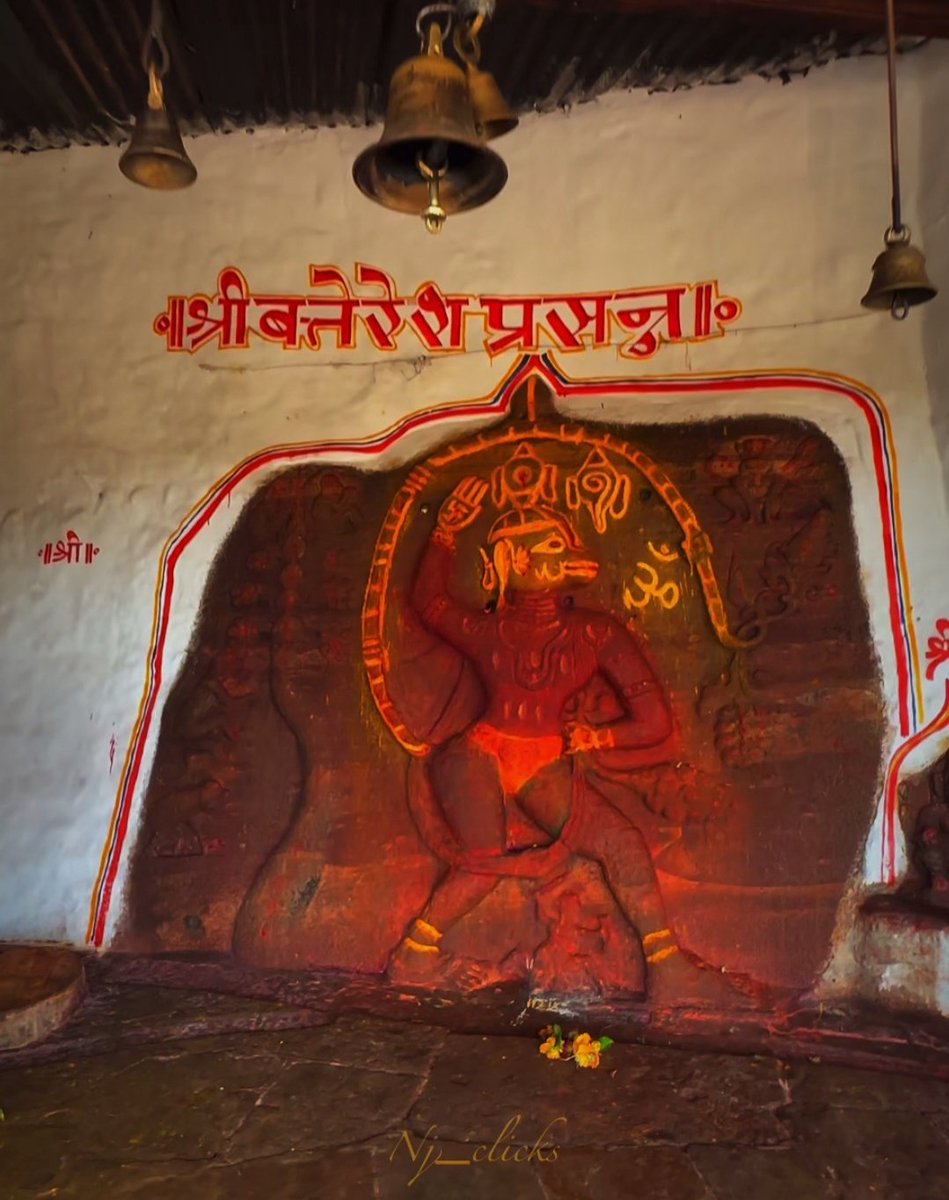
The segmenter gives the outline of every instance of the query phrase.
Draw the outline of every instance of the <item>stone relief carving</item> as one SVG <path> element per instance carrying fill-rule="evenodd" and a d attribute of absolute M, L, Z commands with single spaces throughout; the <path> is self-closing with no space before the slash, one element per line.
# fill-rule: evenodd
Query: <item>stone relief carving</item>
<path fill-rule="evenodd" d="M 165 715 L 120 946 L 229 954 L 249 968 L 361 971 L 400 987 L 463 990 L 519 981 L 536 996 L 564 995 L 732 1006 L 758 985 L 805 987 L 828 951 L 835 907 L 869 821 L 881 748 L 880 697 L 858 577 L 844 469 L 825 440 L 805 426 L 775 419 L 636 430 L 570 423 L 532 395 L 504 423 L 392 474 L 305 466 L 276 477 L 251 504 L 215 565 L 194 645 Z"/>

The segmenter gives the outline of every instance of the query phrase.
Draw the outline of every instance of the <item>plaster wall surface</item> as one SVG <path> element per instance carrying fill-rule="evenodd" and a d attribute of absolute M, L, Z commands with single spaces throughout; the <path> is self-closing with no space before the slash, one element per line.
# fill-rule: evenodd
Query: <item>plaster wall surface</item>
<path fill-rule="evenodd" d="M 415 347 L 285 352 L 260 342 L 243 351 L 169 354 L 151 326 L 170 294 L 213 293 L 220 268 L 238 265 L 256 291 L 304 293 L 309 263 L 381 266 L 407 294 L 429 279 L 448 292 L 518 294 L 573 292 L 717 279 L 723 293 L 741 298 L 744 313 L 720 339 L 666 346 L 643 364 L 619 358 L 613 346 L 560 361 L 573 377 L 691 376 L 786 369 L 848 376 L 879 395 L 888 413 L 912 627 L 919 645 L 917 730 L 943 705 L 944 678 L 923 679 L 925 641 L 947 609 L 949 433 L 944 411 L 949 379 L 945 332 L 949 310 L 949 185 L 940 124 L 949 96 L 949 46 L 937 42 L 906 58 L 899 71 L 906 217 L 944 291 L 926 311 L 901 324 L 859 306 L 889 216 L 885 76 L 881 59 L 838 61 L 787 87 L 761 81 L 661 95 L 613 94 L 569 112 L 529 117 L 500 146 L 511 180 L 497 200 L 429 237 L 421 222 L 372 206 L 351 185 L 350 162 L 375 132 L 347 129 L 203 136 L 188 144 L 200 181 L 184 194 L 148 193 L 121 178 L 114 149 L 80 148 L 6 159 L 0 166 L 3 386 L 0 492 L 0 651 L 4 698 L 0 716 L 0 938 L 84 943 L 120 778 L 146 675 L 159 560 L 165 542 L 210 486 L 248 456 L 277 444 L 364 440 L 415 412 L 493 392 L 513 363 L 510 354 L 491 359 L 472 338 L 465 354 L 424 359 Z M 742 413 L 779 413 L 813 420 L 832 438 L 849 469 L 865 592 L 888 705 L 890 754 L 915 730 L 899 728 L 894 654 L 875 465 L 866 421 L 854 404 L 804 390 L 575 402 L 577 416 L 661 422 Z M 258 475 L 237 488 L 179 564 L 164 667 L 163 697 L 183 660 L 209 566 L 244 502 L 264 480 Z M 101 548 L 90 564 L 44 564 L 41 548 L 70 528 Z M 458 419 L 414 432 L 368 468 L 407 458 L 459 431 Z M 881 879 L 880 819 L 870 833 L 860 877 L 872 886 Z M 148 770 L 137 787 L 108 930 L 120 909 L 124 865 L 134 834 Z M 923 741 L 905 768 L 920 769 L 946 748 L 938 735 Z"/>

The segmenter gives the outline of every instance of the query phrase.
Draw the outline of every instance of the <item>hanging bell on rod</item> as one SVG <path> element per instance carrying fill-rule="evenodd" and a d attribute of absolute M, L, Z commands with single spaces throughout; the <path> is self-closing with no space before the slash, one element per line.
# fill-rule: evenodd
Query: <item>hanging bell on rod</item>
<path fill-rule="evenodd" d="M 193 183 L 197 176 L 197 170 L 186 153 L 177 123 L 165 103 L 162 83 L 155 64 L 150 64 L 148 69 L 149 79 L 149 92 L 146 106 L 136 120 L 130 141 L 119 160 L 119 169 L 132 182 L 151 189 L 168 190 L 181 189 Z"/>
<path fill-rule="evenodd" d="M 909 308 L 930 301 L 938 292 L 927 277 L 924 254 L 911 243 L 909 227 L 903 226 L 900 230 L 889 229 L 885 236 L 885 247 L 873 264 L 871 284 L 860 302 L 864 307 L 877 310 L 889 309 L 894 317 L 901 319 L 907 315 Z"/>
<path fill-rule="evenodd" d="M 429 24 L 425 52 L 402 63 L 392 75 L 384 129 L 380 140 L 357 156 L 352 170 L 355 183 L 366 196 L 391 210 L 423 216 L 431 232 L 437 232 L 448 215 L 476 208 L 499 194 L 507 180 L 507 169 L 502 159 L 488 147 L 477 129 L 465 71 L 444 55 L 441 29 L 436 22 Z"/>
<path fill-rule="evenodd" d="M 890 310 L 892 317 L 901 321 L 907 316 L 911 307 L 924 303 L 936 296 L 937 290 L 928 279 L 923 253 L 912 245 L 910 231 L 903 223 L 901 217 L 902 208 L 900 186 L 896 73 L 896 53 L 895 0 L 885 0 L 890 167 L 891 171 L 891 223 L 884 236 L 885 249 L 874 261 L 870 286 L 861 300 L 862 307 L 877 310 Z"/>

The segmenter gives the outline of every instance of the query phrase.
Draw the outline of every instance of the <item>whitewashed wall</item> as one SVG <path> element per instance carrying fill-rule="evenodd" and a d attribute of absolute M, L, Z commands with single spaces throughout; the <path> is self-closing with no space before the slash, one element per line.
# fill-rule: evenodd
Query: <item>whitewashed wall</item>
<path fill-rule="evenodd" d="M 744 315 L 723 339 L 666 348 L 645 365 L 622 361 L 612 349 L 570 357 L 571 375 L 670 374 L 785 368 L 841 373 L 878 392 L 892 416 L 916 626 L 923 646 L 938 617 L 949 615 L 949 215 L 949 167 L 944 148 L 944 113 L 949 110 L 949 45 L 934 43 L 904 60 L 900 76 L 906 214 L 944 294 L 902 325 L 858 306 L 888 218 L 884 64 L 880 58 L 838 62 L 788 86 L 758 80 L 667 95 L 616 94 L 567 113 L 528 118 L 499 147 L 510 167 L 510 185 L 489 207 L 449 222 L 439 239 L 428 236 L 420 221 L 387 213 L 360 197 L 350 181 L 350 163 L 373 131 L 262 132 L 196 139 L 188 147 L 201 173 L 196 187 L 182 194 L 149 194 L 121 178 L 112 149 L 78 148 L 0 161 L 2 426 L 0 486 L 0 655 L 4 693 L 0 719 L 0 938 L 86 941 L 90 901 L 144 678 L 158 560 L 165 540 L 208 487 L 245 456 L 275 443 L 368 436 L 417 409 L 490 392 L 511 364 L 476 351 L 418 366 L 416 348 L 389 357 L 366 350 L 286 353 L 260 344 L 241 354 L 168 355 L 151 325 L 169 293 L 213 292 L 219 268 L 237 264 L 258 291 L 304 292 L 308 263 L 372 263 L 392 273 L 404 292 L 431 278 L 447 291 L 518 293 L 595 290 L 714 278 L 744 304 Z M 834 438 L 850 467 L 865 585 L 889 699 L 895 688 L 873 470 L 865 424 L 854 410 L 801 393 L 667 406 L 622 404 L 596 413 L 659 420 L 727 411 L 782 412 L 814 419 Z M 182 661 L 208 565 L 238 512 L 236 502 L 216 519 L 181 564 L 166 681 Z M 45 567 L 36 551 L 68 527 L 102 547 L 91 567 Z M 940 708 L 945 684 L 939 674 L 925 689 L 927 719 Z M 867 855 L 866 879 L 878 879 L 878 829 Z M 944 748 L 937 737 L 908 764 L 920 767 Z"/>

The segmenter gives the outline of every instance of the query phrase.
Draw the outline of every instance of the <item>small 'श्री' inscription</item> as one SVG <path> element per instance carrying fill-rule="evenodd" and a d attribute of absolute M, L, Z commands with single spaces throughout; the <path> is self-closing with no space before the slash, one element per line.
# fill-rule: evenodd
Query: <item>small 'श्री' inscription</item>
<path fill-rule="evenodd" d="M 55 542 L 49 541 L 37 553 L 42 560 L 44 566 L 62 562 L 91 564 L 100 551 L 99 547 L 90 542 L 83 542 L 74 530 L 67 530 L 64 538 L 59 538 Z"/>
<path fill-rule="evenodd" d="M 470 1167 L 477 1164 L 503 1165 L 533 1163 L 551 1163 L 557 1160 L 560 1148 L 553 1138 L 556 1128 L 566 1124 L 566 1116 L 560 1116 L 551 1121 L 533 1143 L 515 1139 L 523 1118 L 521 1114 L 514 1114 L 493 1140 L 480 1143 L 462 1156 L 448 1156 L 439 1143 L 436 1124 L 430 1126 L 420 1138 L 407 1130 L 402 1130 L 397 1136 L 388 1160 L 407 1159 L 411 1175 L 405 1183 L 409 1188 L 433 1167 Z"/>

